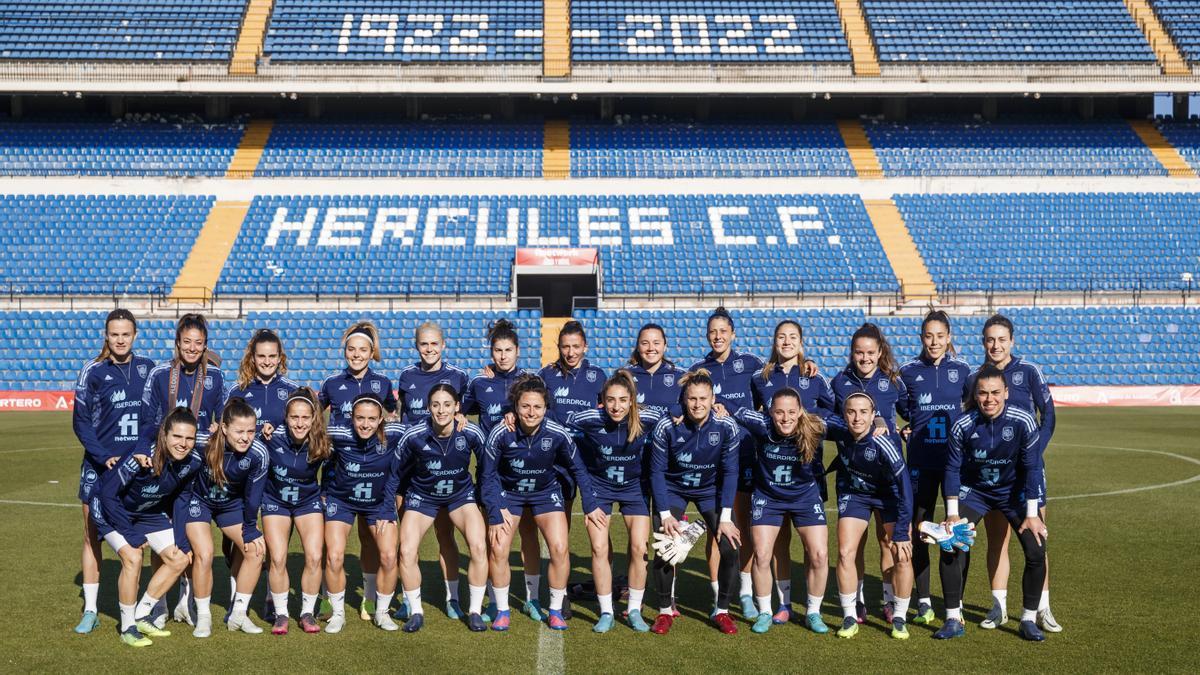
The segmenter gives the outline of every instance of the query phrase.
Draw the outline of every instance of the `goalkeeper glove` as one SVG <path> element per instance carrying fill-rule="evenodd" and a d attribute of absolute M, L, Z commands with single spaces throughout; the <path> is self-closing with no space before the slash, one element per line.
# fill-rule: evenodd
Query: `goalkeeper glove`
<path fill-rule="evenodd" d="M 975 525 L 964 519 L 961 519 L 949 527 L 945 527 L 941 524 L 925 521 L 920 524 L 919 530 L 922 541 L 937 544 L 944 552 L 954 552 L 956 548 L 967 552 L 975 542 Z"/>

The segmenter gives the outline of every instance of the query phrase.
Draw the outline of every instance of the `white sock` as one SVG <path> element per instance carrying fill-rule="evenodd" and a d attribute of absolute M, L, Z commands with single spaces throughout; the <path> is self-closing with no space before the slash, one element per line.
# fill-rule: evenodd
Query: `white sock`
<path fill-rule="evenodd" d="M 920 598 L 919 599 L 919 603 L 922 604 L 932 607 L 931 597 L 922 597 Z"/>
<path fill-rule="evenodd" d="M 251 594 L 247 593 L 235 593 L 232 609 L 232 613 L 235 615 L 244 615 L 247 613 L 251 597 Z"/>
<path fill-rule="evenodd" d="M 276 615 L 285 617 L 289 616 L 288 611 L 288 605 L 289 593 L 286 591 L 279 593 L 272 592 L 271 595 L 273 605 L 273 609 Z"/>
<path fill-rule="evenodd" d="M 740 572 L 740 590 L 739 595 L 740 597 L 753 596 L 753 591 L 752 574 L 749 572 Z"/>
<path fill-rule="evenodd" d="M 885 582 L 882 585 L 883 593 L 882 591 L 883 601 L 885 603 L 893 602 L 895 599 L 893 584 Z"/>
<path fill-rule="evenodd" d="M 1041 594 L 1039 603 L 1038 610 L 1048 610 L 1050 607 L 1050 594 L 1049 590 L 1043 590 Z"/>
<path fill-rule="evenodd" d="M 854 593 L 845 594 L 839 593 L 839 599 L 842 609 L 844 617 L 856 617 L 856 605 L 857 595 Z"/>
<path fill-rule="evenodd" d="M 728 609 L 723 609 L 718 607 L 714 610 L 713 614 L 714 616 L 724 614 L 728 614 Z"/>
<path fill-rule="evenodd" d="M 345 597 L 345 591 L 335 593 L 333 592 L 328 592 L 328 597 L 331 607 L 333 615 L 344 615 L 345 611 L 344 607 Z"/>
<path fill-rule="evenodd" d="M 190 579 L 186 576 L 181 576 L 178 581 L 179 600 L 176 606 L 182 606 L 186 608 L 188 604 L 188 599 L 192 592 L 191 588 Z"/>
<path fill-rule="evenodd" d="M 714 605 L 717 603 L 719 594 L 719 583 L 716 581 L 711 581 L 710 583 L 713 595 L 713 599 Z"/>
<path fill-rule="evenodd" d="M 822 602 L 824 596 L 807 595 L 806 614 L 820 614 Z"/>
<path fill-rule="evenodd" d="M 364 601 L 372 601 L 376 596 L 377 591 L 376 584 L 376 574 L 372 573 L 363 573 L 363 595 Z"/>
<path fill-rule="evenodd" d="M 771 598 L 770 594 L 765 596 L 756 596 L 755 599 L 758 610 L 761 614 L 772 614 Z"/>
<path fill-rule="evenodd" d="M 907 613 L 911 600 L 911 596 L 906 598 L 894 597 L 893 601 L 894 605 L 894 617 L 907 621 Z"/>
<path fill-rule="evenodd" d="M 552 611 L 557 610 L 561 610 L 566 596 L 566 589 L 564 588 L 560 589 L 550 588 L 550 603 L 549 607 Z"/>
<path fill-rule="evenodd" d="M 411 591 L 406 590 L 402 592 L 409 607 L 410 615 L 423 614 L 423 609 L 420 589 L 419 587 Z"/>
<path fill-rule="evenodd" d="M 469 614 L 482 614 L 482 609 L 483 599 L 488 589 L 486 586 L 475 586 L 468 584 L 469 596 Z"/>
<path fill-rule="evenodd" d="M 994 602 L 999 604 L 999 607 L 1006 608 L 1007 596 L 1007 590 L 992 590 L 991 593 L 994 599 Z"/>
<path fill-rule="evenodd" d="M 135 610 L 135 605 L 119 604 L 119 608 L 121 625 L 121 631 L 123 632 L 130 627 L 135 626 L 135 620 L 134 616 Z"/>
<path fill-rule="evenodd" d="M 229 577 L 230 583 L 230 594 L 231 604 L 237 593 L 236 578 L 237 577 L 231 576 Z"/>
<path fill-rule="evenodd" d="M 775 583 L 781 605 L 785 607 L 790 607 L 792 600 L 791 593 L 792 583 L 790 579 L 788 580 L 780 580 Z"/>
<path fill-rule="evenodd" d="M 146 617 L 152 610 L 157 603 L 159 599 L 151 596 L 147 591 L 135 607 L 135 619 Z"/>
<path fill-rule="evenodd" d="M 1033 610 L 1023 609 L 1021 621 L 1036 621 L 1037 610 Z"/>
<path fill-rule="evenodd" d="M 597 596 L 601 614 L 608 614 L 612 615 L 614 613 L 613 606 L 613 597 L 612 593 L 602 595 Z"/>
<path fill-rule="evenodd" d="M 496 606 L 498 612 L 510 611 L 509 602 L 509 596 L 510 586 L 506 586 L 502 587 L 493 587 L 493 595 Z"/>
<path fill-rule="evenodd" d="M 637 610 L 640 612 L 642 606 L 645 590 L 644 588 L 640 589 L 636 589 L 630 588 L 628 592 L 628 598 L 627 607 L 630 612 Z"/>
<path fill-rule="evenodd" d="M 962 610 L 961 606 L 956 608 L 947 608 L 946 612 L 946 616 L 947 620 L 955 619 L 961 622 L 962 620 Z"/>
<path fill-rule="evenodd" d="M 199 617 L 211 617 L 211 596 L 203 598 L 197 597 L 195 599 L 197 615 Z"/>
<path fill-rule="evenodd" d="M 526 594 L 526 602 L 533 602 L 538 600 L 540 595 L 540 586 L 541 574 L 525 574 L 524 579 Z"/>
<path fill-rule="evenodd" d="M 386 594 L 377 592 L 376 597 L 376 616 L 381 614 L 386 615 L 394 595 L 394 593 L 390 593 Z"/>
<path fill-rule="evenodd" d="M 301 615 L 308 614 L 313 614 L 315 609 L 318 598 L 317 594 L 302 593 L 302 602 Z M 275 609 L 278 613 L 278 608 Z"/>
<path fill-rule="evenodd" d="M 448 600 L 458 602 L 459 600 L 459 581 L 457 578 L 453 580 L 446 580 L 445 583 L 446 591 Z"/>
<path fill-rule="evenodd" d="M 82 586 L 84 601 L 84 612 L 97 612 L 97 600 L 99 585 L 98 583 L 84 583 Z"/>
<path fill-rule="evenodd" d="M 857 590 L 856 601 L 865 604 L 864 583 L 863 579 L 858 581 Z"/>

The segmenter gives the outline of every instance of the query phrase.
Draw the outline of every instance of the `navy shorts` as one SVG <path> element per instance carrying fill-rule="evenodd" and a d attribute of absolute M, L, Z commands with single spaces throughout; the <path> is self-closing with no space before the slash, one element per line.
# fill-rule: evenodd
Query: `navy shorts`
<path fill-rule="evenodd" d="M 898 519 L 899 505 L 895 499 L 888 499 L 852 493 L 839 494 L 838 501 L 838 510 L 839 518 L 855 518 L 866 521 L 870 520 L 873 512 L 881 512 L 883 523 L 895 523 Z"/>
<path fill-rule="evenodd" d="M 620 507 L 621 514 L 625 516 L 649 516 L 650 514 L 647 492 L 648 487 L 638 483 L 634 483 L 621 487 L 610 486 L 593 479 L 599 508 L 607 515 L 612 515 L 614 502 Z"/>
<path fill-rule="evenodd" d="M 85 459 L 81 467 L 80 480 L 77 497 L 81 503 L 89 503 L 90 499 L 93 495 L 98 495 L 99 481 L 102 473 L 91 467 Z"/>
<path fill-rule="evenodd" d="M 235 526 L 240 527 L 243 523 L 243 501 L 239 498 L 217 505 L 212 505 L 195 495 L 191 495 L 186 505 L 181 511 L 177 508 L 176 513 L 181 515 L 184 523 L 215 521 L 219 528 Z"/>
<path fill-rule="evenodd" d="M 666 504 L 655 504 L 655 510 L 660 511 L 676 510 L 685 511 L 688 503 L 694 503 L 699 512 L 716 512 L 718 508 L 718 502 L 716 494 L 699 495 L 678 493 L 668 490 Z"/>
<path fill-rule="evenodd" d="M 441 509 L 445 509 L 447 513 L 454 511 L 463 506 L 477 503 L 475 497 L 476 489 L 472 486 L 447 496 L 433 496 L 410 488 L 404 495 L 403 509 L 410 510 L 435 518 Z"/>
<path fill-rule="evenodd" d="M 273 516 L 282 516 L 294 519 L 303 516 L 324 513 L 324 506 L 319 495 L 307 500 L 294 504 L 279 499 L 269 494 L 264 494 L 262 502 L 262 517 Z"/>
<path fill-rule="evenodd" d="M 379 507 L 354 505 L 339 499 L 331 495 L 325 495 L 324 500 L 325 520 L 353 525 L 356 515 L 364 518 L 368 526 L 373 525 L 380 520 L 378 516 Z M 397 520 L 393 511 L 391 519 L 386 518 L 383 520 Z"/>
<path fill-rule="evenodd" d="M 502 494 L 507 503 L 508 510 L 515 516 L 520 517 L 525 508 L 529 508 L 533 516 L 556 512 L 565 512 L 565 505 L 560 484 L 552 483 L 550 487 L 537 492 L 522 493 L 505 490 Z M 494 517 L 489 516 L 489 524 L 494 525 L 504 522 L 498 512 Z"/>
<path fill-rule="evenodd" d="M 1011 522 L 1021 523 L 1024 519 L 1025 505 L 1023 500 L 1019 496 L 1000 495 L 991 495 L 974 490 L 966 486 L 961 486 L 959 496 L 960 514 L 968 508 L 982 516 L 993 510 L 999 511 Z"/>
<path fill-rule="evenodd" d="M 132 529 L 123 533 L 118 531 L 107 521 L 98 496 L 94 496 L 90 505 L 90 517 L 96 527 L 101 540 L 108 542 L 115 552 L 119 552 L 122 547 L 127 544 L 126 535 L 137 534 L 146 539 L 154 551 L 160 553 L 174 545 L 174 534 L 171 520 L 165 513 L 158 511 L 128 514 Z"/>
<path fill-rule="evenodd" d="M 751 526 L 782 526 L 786 518 L 790 518 L 793 527 L 825 526 L 827 524 L 823 503 L 818 488 L 814 485 L 797 499 L 790 501 L 782 501 L 770 498 L 756 491 L 751 496 Z"/>
<path fill-rule="evenodd" d="M 753 437 L 747 433 L 743 433 L 739 445 L 739 466 L 737 491 L 743 493 L 752 493 L 754 489 L 754 468 L 758 460 L 756 443 Z"/>

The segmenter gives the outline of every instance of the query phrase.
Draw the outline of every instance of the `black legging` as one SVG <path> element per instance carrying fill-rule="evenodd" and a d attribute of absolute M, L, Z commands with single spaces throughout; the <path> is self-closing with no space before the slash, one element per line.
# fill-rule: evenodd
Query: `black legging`
<path fill-rule="evenodd" d="M 1032 531 L 1019 532 L 1022 522 L 1011 516 L 1009 521 L 1021 544 L 1025 559 L 1024 570 L 1022 580 L 1023 608 L 1028 611 L 1037 611 L 1046 575 L 1046 549 L 1044 543 L 1040 543 Z M 961 605 L 970 553 L 966 552 L 947 553 L 942 551 L 939 568 L 946 608 L 956 608 Z M 985 516 L 968 507 L 960 509 L 960 517 L 976 524 Z"/>
<path fill-rule="evenodd" d="M 738 547 L 723 534 L 718 540 L 720 559 L 718 573 L 718 584 L 717 607 L 723 610 L 728 609 L 734 586 L 738 579 L 739 565 Z M 653 565 L 658 590 L 659 608 L 671 607 L 674 599 L 672 593 L 675 577 L 675 567 L 656 555 Z M 716 534 L 719 523 L 718 511 L 713 510 L 699 512 L 711 534 Z M 658 532 L 661 528 L 660 509 L 656 506 L 653 512 L 653 529 Z M 677 520 L 683 517 L 683 508 L 671 508 L 671 513 Z M 705 540 L 701 537 L 700 544 Z"/>
<path fill-rule="evenodd" d="M 924 521 L 933 521 L 944 472 L 936 469 L 920 469 L 914 487 L 914 503 L 913 518 L 914 528 Z M 919 536 L 914 536 L 913 541 L 913 555 L 912 560 L 917 599 L 930 597 L 930 564 L 929 545 L 921 541 Z"/>

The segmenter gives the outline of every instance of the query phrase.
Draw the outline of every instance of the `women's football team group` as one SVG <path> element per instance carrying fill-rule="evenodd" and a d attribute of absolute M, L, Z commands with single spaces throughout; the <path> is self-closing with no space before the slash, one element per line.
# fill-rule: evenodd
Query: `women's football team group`
<path fill-rule="evenodd" d="M 622 621 L 633 631 L 666 634 L 677 617 L 674 568 L 694 541 L 706 554 L 713 596 L 711 622 L 724 634 L 738 633 L 731 603 L 757 634 L 794 621 L 814 633 L 853 638 L 866 620 L 864 553 L 870 530 L 880 546 L 883 617 L 897 640 L 909 637 L 908 623 L 933 624 L 930 547 L 917 536 L 920 523 L 986 527 L 992 607 L 979 625 L 991 630 L 1007 622 L 1008 540 L 1014 532 L 1024 554 L 1019 635 L 1035 642 L 1061 629 L 1050 612 L 1046 549 L 1044 452 L 1054 429 L 1054 404 L 1039 368 L 1013 354 L 1015 326 L 1001 314 L 989 318 L 982 332 L 985 362 L 975 369 L 956 357 L 949 316 L 933 310 L 923 319 L 920 354 L 900 366 L 880 328 L 866 322 L 849 338 L 846 367 L 827 379 L 805 355 L 803 327 L 790 319 L 776 325 L 767 360 L 735 349 L 736 319 L 721 307 L 706 320 L 710 353 L 684 371 L 667 358 L 668 334 L 653 322 L 639 329 L 628 363 L 609 373 L 588 362 L 585 327 L 573 320 L 560 329 L 557 358 L 536 373 L 519 369 L 520 339 L 512 324 L 502 319 L 489 325 L 490 364 L 474 377 L 444 361 L 447 339 L 437 324 L 423 323 L 413 337 L 419 359 L 392 380 L 371 367 L 382 360 L 381 335 L 370 321 L 351 324 L 340 337 L 346 366 L 314 389 L 290 380 L 284 343 L 273 330 L 259 330 L 249 339 L 234 382 L 227 382 L 201 314 L 182 315 L 176 326 L 173 359 L 158 365 L 134 352 L 138 323 L 128 310 L 108 314 L 101 353 L 82 368 L 75 394 L 74 429 L 84 449 L 79 491 L 84 523 L 82 566 L 84 612 L 76 632 L 95 631 L 103 543 L 122 561 L 117 586 L 121 641 L 137 648 L 169 635 L 167 618 L 190 624 L 197 639 L 212 634 L 213 557 L 220 547 L 229 566 L 230 603 L 223 619 L 229 630 L 262 633 L 248 611 L 262 570 L 268 574 L 262 616 L 275 634 L 286 634 L 292 621 L 288 559 L 293 530 L 303 551 L 297 626 L 306 633 L 338 633 L 346 626 L 347 544 L 357 527 L 363 594 L 358 614 L 382 630 L 416 632 L 424 626 L 420 547 L 431 528 L 437 541 L 448 615 L 475 631 L 511 629 L 509 550 L 519 538 L 526 595 L 520 612 L 559 631 L 569 627 L 570 529 L 582 524 L 588 536 L 600 634 Z M 935 549 L 945 609 L 935 640 L 963 636 L 962 594 L 971 552 L 948 545 Z M 822 614 L 829 569 L 826 474 L 835 473 L 838 620 L 830 627 Z M 627 569 L 614 571 L 610 523 L 618 508 L 628 534 Z M 792 604 L 792 530 L 804 548 L 805 598 Z M 460 599 L 461 554 L 456 530 L 468 549 L 466 610 Z M 653 620 L 642 609 L 650 576 L 658 599 Z M 547 552 L 548 609 L 541 608 L 542 549 Z M 152 576 L 138 598 L 145 548 L 150 548 Z M 169 611 L 165 595 L 177 585 L 180 601 Z M 823 452 L 826 439 L 837 446 L 833 458 Z M 613 597 L 627 602 L 619 615 Z"/>

